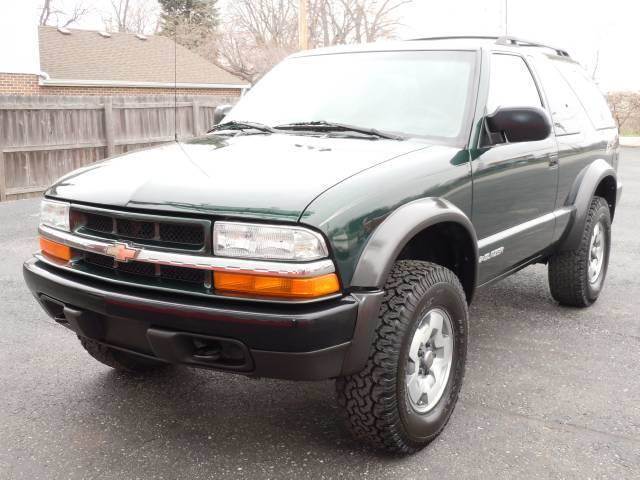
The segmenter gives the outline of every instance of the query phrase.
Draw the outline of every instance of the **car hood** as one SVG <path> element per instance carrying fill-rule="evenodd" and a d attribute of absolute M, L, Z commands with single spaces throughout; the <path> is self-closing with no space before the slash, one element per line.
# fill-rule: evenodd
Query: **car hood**
<path fill-rule="evenodd" d="M 213 135 L 198 138 L 182 143 L 173 143 L 150 149 L 126 154 L 73 172 L 63 177 L 47 191 L 46 195 L 70 201 L 114 207 L 267 219 L 297 221 L 309 203 L 326 190 L 345 179 L 382 162 L 416 150 L 427 148 L 425 144 L 407 141 L 317 137 L 282 134 L 268 135 L 241 135 L 231 138 Z"/>

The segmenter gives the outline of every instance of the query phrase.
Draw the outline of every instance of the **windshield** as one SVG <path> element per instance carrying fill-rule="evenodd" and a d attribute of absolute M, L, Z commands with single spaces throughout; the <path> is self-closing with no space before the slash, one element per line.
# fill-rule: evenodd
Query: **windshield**
<path fill-rule="evenodd" d="M 470 104 L 470 95 L 474 75 L 475 53 L 466 51 L 398 51 L 336 54 L 291 58 L 278 65 L 259 82 L 232 110 L 225 120 L 258 122 L 272 127 L 299 122 L 327 121 L 414 136 L 456 140 L 463 133 Z"/>

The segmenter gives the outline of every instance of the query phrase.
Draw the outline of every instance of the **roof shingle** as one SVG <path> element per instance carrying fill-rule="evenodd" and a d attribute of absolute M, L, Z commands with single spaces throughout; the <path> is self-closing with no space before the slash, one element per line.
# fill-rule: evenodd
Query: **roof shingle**
<path fill-rule="evenodd" d="M 161 36 L 148 36 L 143 41 L 134 34 L 124 33 L 112 33 L 107 39 L 95 31 L 72 29 L 69 34 L 62 34 L 56 27 L 41 26 L 39 30 L 40 67 L 51 79 L 62 80 L 83 80 L 129 82 L 147 82 L 174 83 L 174 45 L 171 39 Z M 177 44 L 177 82 L 197 84 L 236 84 L 240 86 L 247 84 L 243 80 L 230 74 L 193 52 Z"/>

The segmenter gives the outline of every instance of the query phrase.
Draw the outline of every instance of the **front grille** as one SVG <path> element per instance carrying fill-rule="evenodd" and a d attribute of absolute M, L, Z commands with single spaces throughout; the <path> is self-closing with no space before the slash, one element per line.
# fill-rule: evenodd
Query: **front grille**
<path fill-rule="evenodd" d="M 141 262 L 131 261 L 133 262 L 116 262 L 115 267 L 118 272 L 122 272 L 133 275 L 151 277 L 156 277 L 156 269 L 154 264 Z"/>
<path fill-rule="evenodd" d="M 130 238 L 138 239 L 153 240 L 155 236 L 155 227 L 154 223 L 141 221 L 133 221 L 125 219 L 116 219 L 116 230 L 119 236 Z M 161 237 L 160 240 L 164 240 Z"/>
<path fill-rule="evenodd" d="M 74 232 L 111 239 L 119 239 L 130 240 L 145 245 L 159 246 L 167 248 L 202 251 L 206 250 L 207 226 L 211 224 L 206 221 L 199 221 L 175 219 L 168 220 L 161 217 L 139 216 L 135 218 L 125 218 L 120 214 L 107 214 L 90 212 L 85 210 L 76 209 L 72 211 L 72 227 Z"/>
<path fill-rule="evenodd" d="M 205 287 L 206 280 L 210 272 L 203 270 L 185 267 L 157 265 L 150 263 L 134 261 L 128 262 L 116 262 L 112 257 L 88 252 L 83 252 L 81 261 L 87 266 L 93 267 L 94 273 L 98 273 L 102 270 L 121 277 L 135 281 L 142 281 L 152 279 L 161 283 L 166 282 L 175 286 L 181 283 Z"/>
<path fill-rule="evenodd" d="M 138 247 L 196 254 L 208 255 L 211 251 L 211 221 L 205 220 L 113 211 L 74 206 L 71 210 L 71 226 L 74 233 L 81 236 L 90 236 L 105 241 L 126 241 Z M 138 261 L 120 262 L 110 256 L 90 252 L 76 251 L 75 267 L 86 272 L 107 278 L 148 286 L 156 286 L 188 291 L 211 292 L 212 272 L 194 268 L 164 265 Z"/>
<path fill-rule="evenodd" d="M 85 228 L 92 230 L 96 232 L 107 233 L 112 233 L 114 229 L 114 223 L 113 218 L 107 216 L 95 214 L 91 214 L 86 216 L 86 223 Z"/>
<path fill-rule="evenodd" d="M 205 271 L 197 269 L 187 268 L 183 267 L 165 266 L 164 265 L 160 267 L 160 274 L 161 278 L 197 284 L 201 284 L 205 283 Z"/>
<path fill-rule="evenodd" d="M 204 232 L 200 229 L 194 227 L 174 224 L 164 223 L 160 225 L 159 237 L 164 241 L 172 243 L 176 243 L 192 245 L 200 245 L 204 240 Z"/>
<path fill-rule="evenodd" d="M 84 262 L 95 266 L 112 269 L 115 268 L 115 262 L 114 258 L 107 256 L 92 253 L 88 252 L 84 252 Z"/>

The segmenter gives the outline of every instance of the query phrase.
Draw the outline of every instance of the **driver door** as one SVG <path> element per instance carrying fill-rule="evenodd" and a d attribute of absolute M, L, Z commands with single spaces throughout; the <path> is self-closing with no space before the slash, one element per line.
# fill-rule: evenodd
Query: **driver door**
<path fill-rule="evenodd" d="M 544 140 L 527 142 L 510 143 L 500 134 L 492 134 L 485 128 L 481 136 L 478 154 L 472 163 L 473 185 L 473 203 L 472 220 L 477 233 L 479 250 L 479 284 L 486 283 L 515 268 L 538 254 L 552 242 L 555 223 L 554 211 L 558 178 L 557 147 L 553 134 Z M 540 90 L 524 58 L 513 54 L 493 53 L 491 57 L 489 90 L 485 113 L 489 114 L 501 107 L 545 107 Z"/>

